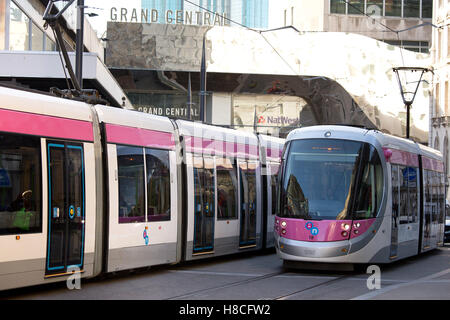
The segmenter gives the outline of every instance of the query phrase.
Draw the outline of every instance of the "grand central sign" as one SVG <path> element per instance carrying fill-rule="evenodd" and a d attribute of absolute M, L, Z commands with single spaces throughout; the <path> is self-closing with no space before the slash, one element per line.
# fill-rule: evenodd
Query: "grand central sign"
<path fill-rule="evenodd" d="M 123 8 L 111 7 L 110 14 L 110 22 L 125 22 L 148 23 L 156 23 L 161 22 L 161 18 L 163 18 L 166 24 L 176 24 L 199 25 L 220 26 L 229 25 L 228 22 L 226 13 L 218 13 L 195 11 L 167 10 L 163 12 L 155 9 L 151 9 Z"/>

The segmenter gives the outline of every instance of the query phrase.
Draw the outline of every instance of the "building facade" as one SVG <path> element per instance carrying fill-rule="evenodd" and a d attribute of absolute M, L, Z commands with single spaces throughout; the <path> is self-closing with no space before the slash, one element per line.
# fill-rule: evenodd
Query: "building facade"
<path fill-rule="evenodd" d="M 284 136 L 293 128 L 317 124 L 341 124 L 360 125 L 379 129 L 398 136 L 405 136 L 406 113 L 393 69 L 404 64 L 426 67 L 430 65 L 429 55 L 405 50 L 358 34 L 321 32 L 303 33 L 290 28 L 261 33 L 250 29 L 213 26 L 126 23 L 110 22 L 108 26 L 107 64 L 138 110 L 173 117 L 185 117 L 191 114 L 193 119 L 198 120 L 200 95 L 206 95 L 206 122 L 216 125 L 224 125 L 239 129 Z M 428 143 L 430 88 L 423 84 L 419 89 L 415 102 L 422 107 L 413 109 L 411 120 L 411 136 L 417 141 Z M 200 87 L 200 73 L 203 42 L 205 47 L 207 77 L 205 93 Z M 128 34 L 133 34 L 135 41 L 130 41 Z M 189 103 L 192 113 L 187 112 Z"/>
<path fill-rule="evenodd" d="M 360 34 L 417 52 L 428 53 L 431 45 L 432 0 L 323 0 L 311 1 L 280 0 L 271 2 L 270 28 L 286 26 L 292 26 L 301 31 L 347 32 Z"/>
<path fill-rule="evenodd" d="M 432 107 L 430 110 L 430 115 L 431 123 L 430 128 L 429 145 L 442 152 L 444 156 L 444 160 L 447 177 L 447 184 L 449 183 L 450 171 L 449 147 L 450 115 L 450 89 L 449 85 L 450 81 L 450 32 L 449 28 L 450 20 L 450 0 L 440 0 L 434 2 L 433 24 L 439 28 L 433 28 L 433 43 L 431 48 L 431 52 L 433 60 L 434 77 L 433 78 L 433 96 Z M 446 199 L 450 199 L 448 195 Z"/>

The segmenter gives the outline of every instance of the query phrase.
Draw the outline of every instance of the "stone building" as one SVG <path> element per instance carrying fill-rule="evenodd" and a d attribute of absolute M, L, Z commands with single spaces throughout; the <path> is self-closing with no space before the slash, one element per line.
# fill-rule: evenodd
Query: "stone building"
<path fill-rule="evenodd" d="M 416 52 L 428 53 L 431 45 L 432 0 L 320 0 L 308 1 L 286 0 L 274 0 L 271 4 L 270 28 L 274 28 L 291 25 L 301 31 L 349 32 L 363 35 Z M 402 31 L 397 33 L 392 31 Z M 374 19 L 367 18 L 372 16 Z"/>
<path fill-rule="evenodd" d="M 449 108 L 450 102 L 450 90 L 449 86 L 450 78 L 450 32 L 449 28 L 450 20 L 450 0 L 434 1 L 433 14 L 433 24 L 438 27 L 433 29 L 433 44 L 431 50 L 433 61 L 434 76 L 433 79 L 433 96 L 432 107 L 430 111 L 431 124 L 429 140 L 429 145 L 439 150 L 443 153 L 447 177 L 447 184 L 450 173 L 449 156 L 449 140 L 450 112 Z"/>

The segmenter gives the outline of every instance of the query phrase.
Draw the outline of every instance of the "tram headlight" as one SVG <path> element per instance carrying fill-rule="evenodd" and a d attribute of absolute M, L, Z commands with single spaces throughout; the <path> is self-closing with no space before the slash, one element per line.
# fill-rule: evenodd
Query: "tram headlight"
<path fill-rule="evenodd" d="M 348 231 L 350 229 L 350 225 L 346 223 L 345 223 L 341 225 L 344 230 Z"/>
<path fill-rule="evenodd" d="M 283 228 L 287 226 L 287 225 L 286 221 L 282 221 L 284 222 L 281 222 L 281 225 Z"/>
<path fill-rule="evenodd" d="M 344 237 L 348 237 L 348 232 L 346 231 L 344 231 L 340 234 Z"/>
<path fill-rule="evenodd" d="M 286 234 L 286 230 L 284 229 L 282 229 L 282 233 L 283 235 Z"/>

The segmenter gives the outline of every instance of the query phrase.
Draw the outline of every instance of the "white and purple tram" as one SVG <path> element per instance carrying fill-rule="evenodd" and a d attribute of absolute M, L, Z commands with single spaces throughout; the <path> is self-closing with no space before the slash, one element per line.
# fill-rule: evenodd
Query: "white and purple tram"
<path fill-rule="evenodd" d="M 317 265 L 331 263 L 348 264 L 387 263 L 422 253 L 435 248 L 443 244 L 445 209 L 445 189 L 443 160 L 440 152 L 405 139 L 399 138 L 373 130 L 342 126 L 315 126 L 294 130 L 288 135 L 282 159 L 279 190 L 280 194 L 275 223 L 275 245 L 278 255 L 288 266 Z"/>
<path fill-rule="evenodd" d="M 272 210 L 274 191 L 284 140 L 217 127 L 161 117 L 128 110 L 84 103 L 0 86 L 0 290 L 65 280 L 76 272 L 87 278 L 110 272 L 164 264 L 175 264 L 183 261 L 261 249 L 273 246 L 271 241 L 273 220 Z"/>

